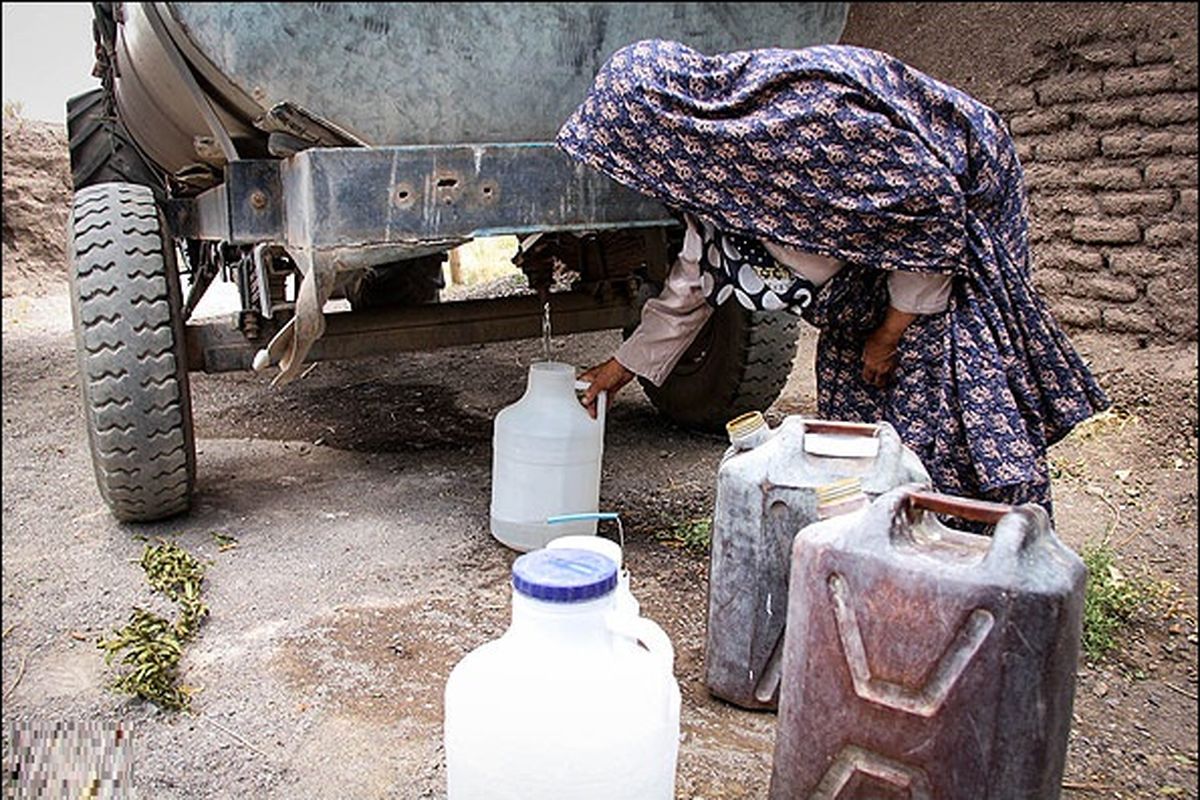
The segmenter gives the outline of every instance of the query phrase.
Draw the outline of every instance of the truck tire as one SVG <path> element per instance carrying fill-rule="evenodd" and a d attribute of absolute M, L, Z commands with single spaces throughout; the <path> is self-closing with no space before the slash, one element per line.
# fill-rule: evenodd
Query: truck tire
<path fill-rule="evenodd" d="M 725 422 L 749 410 L 766 410 L 778 397 L 789 377 L 796 352 L 799 319 L 785 312 L 750 312 L 735 302 L 727 302 L 717 309 L 660 388 L 639 377 L 645 393 L 658 411 L 673 421 L 684 426 L 709 431 L 723 431 Z"/>
<path fill-rule="evenodd" d="M 82 189 L 75 194 L 70 227 L 71 297 L 81 393 L 94 470 L 100 494 L 120 521 L 143 522 L 161 519 L 188 510 L 195 479 L 195 449 L 185 352 L 180 288 L 171 247 L 150 188 L 126 183 L 105 183 Z"/>
<path fill-rule="evenodd" d="M 110 112 L 105 90 L 99 88 L 68 99 L 67 105 L 67 126 L 73 187 L 76 191 L 100 183 L 117 182 L 150 186 L 158 199 L 162 199 L 162 186 L 154 171 L 143 159 L 122 125 Z"/>

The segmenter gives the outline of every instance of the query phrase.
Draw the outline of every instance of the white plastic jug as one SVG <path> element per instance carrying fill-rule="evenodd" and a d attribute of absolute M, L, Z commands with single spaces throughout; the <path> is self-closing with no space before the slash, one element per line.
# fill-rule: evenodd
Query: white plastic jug
<path fill-rule="evenodd" d="M 640 605 L 632 593 L 630 586 L 631 579 L 629 570 L 623 564 L 623 531 L 618 513 L 612 512 L 600 512 L 593 514 L 580 514 L 559 516 L 548 519 L 548 523 L 553 525 L 576 521 L 581 519 L 610 520 L 615 521 L 618 527 L 620 543 L 594 535 L 568 535 L 555 538 L 545 546 L 550 549 L 574 548 L 593 551 L 609 557 L 618 565 L 617 604 L 618 611 L 637 617 L 640 615 Z"/>
<path fill-rule="evenodd" d="M 577 549 L 542 549 L 519 557 L 513 565 L 512 623 L 504 635 L 473 650 L 454 667 L 446 684 L 444 731 L 448 800 L 669 800 L 673 798 L 679 735 L 680 692 L 673 674 L 673 650 L 665 633 L 652 621 L 616 610 L 617 565 L 603 554 Z"/>
<path fill-rule="evenodd" d="M 519 401 L 499 411 L 494 422 L 491 507 L 491 533 L 504 545 L 523 552 L 540 548 L 557 535 L 596 534 L 595 519 L 580 520 L 553 527 L 546 522 L 551 516 L 598 511 L 606 397 L 603 392 L 597 401 L 597 418 L 592 420 L 577 398 L 574 366 L 556 362 L 538 362 L 531 365 L 526 391 Z"/>

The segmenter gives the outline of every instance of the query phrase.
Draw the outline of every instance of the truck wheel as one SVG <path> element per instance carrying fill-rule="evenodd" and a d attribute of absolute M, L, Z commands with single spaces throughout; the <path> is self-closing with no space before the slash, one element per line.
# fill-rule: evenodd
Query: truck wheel
<path fill-rule="evenodd" d="M 150 186 L 160 200 L 162 193 L 161 185 L 155 173 L 145 162 L 122 125 L 109 111 L 104 88 L 99 88 L 71 98 L 67 101 L 67 124 L 73 187 L 76 191 L 89 186 L 109 182 L 129 183 Z"/>
<path fill-rule="evenodd" d="M 150 188 L 126 183 L 105 183 L 82 189 L 75 194 L 71 222 L 71 296 L 79 376 L 90 449 L 99 492 L 118 520 L 142 522 L 164 518 L 188 510 L 195 477 L 195 450 L 185 352 L 180 288 L 172 251 Z"/>
<path fill-rule="evenodd" d="M 658 411 L 682 426 L 722 432 L 727 421 L 749 410 L 764 410 L 776 400 L 788 379 L 796 353 L 799 319 L 785 312 L 750 312 L 735 302 L 727 302 L 717 309 L 660 388 L 639 377 L 645 392 Z"/>

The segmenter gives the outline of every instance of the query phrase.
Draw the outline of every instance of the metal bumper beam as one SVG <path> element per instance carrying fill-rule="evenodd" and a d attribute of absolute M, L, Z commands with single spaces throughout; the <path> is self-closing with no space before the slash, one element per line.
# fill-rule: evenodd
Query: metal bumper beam
<path fill-rule="evenodd" d="M 313 148 L 280 160 L 240 160 L 227 165 L 225 183 L 194 198 L 174 201 L 169 211 L 175 235 L 243 244 L 268 242 L 306 253 L 342 252 L 349 267 L 388 260 L 384 253 L 445 248 L 475 237 L 536 232 L 597 230 L 673 224 L 665 207 L 568 158 L 550 143 L 456 146 L 424 146 L 361 148 Z"/>

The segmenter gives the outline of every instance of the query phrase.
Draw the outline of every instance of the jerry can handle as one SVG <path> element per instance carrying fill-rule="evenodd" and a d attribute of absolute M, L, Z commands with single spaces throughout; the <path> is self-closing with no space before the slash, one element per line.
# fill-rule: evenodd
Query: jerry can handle
<path fill-rule="evenodd" d="M 607 615 L 607 627 L 613 634 L 634 640 L 642 646 L 654 657 L 658 660 L 667 674 L 674 675 L 674 649 L 670 639 L 658 624 L 648 618 L 639 616 L 635 617 L 626 613 L 614 612 Z"/>
<path fill-rule="evenodd" d="M 933 492 L 917 491 L 907 496 L 907 508 L 911 510 L 924 510 L 954 516 L 970 521 L 993 525 L 997 524 L 1001 518 L 1013 510 L 1012 506 L 992 502 L 952 496 Z"/>
<path fill-rule="evenodd" d="M 837 421 L 811 420 L 806 419 L 803 424 L 806 433 L 830 434 L 838 434 L 869 437 L 878 436 L 880 432 L 880 426 L 872 423 L 858 423 Z"/>
<path fill-rule="evenodd" d="M 895 437 L 882 437 L 883 427 L 877 424 L 827 420 L 814 420 L 804 419 L 802 423 L 803 439 L 802 452 L 805 458 L 809 456 L 820 458 L 864 458 L 894 460 Z"/>
<path fill-rule="evenodd" d="M 1028 507 L 1020 508 L 1011 505 L 946 495 L 933 492 L 918 491 L 908 495 L 906 502 L 909 514 L 916 509 L 954 516 L 971 521 L 995 526 L 985 560 L 992 563 L 1015 562 L 1028 547 L 1038 541 L 1048 529 L 1047 519 L 1038 506 L 1033 506 L 1034 511 L 1030 514 Z"/>

